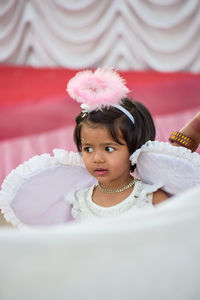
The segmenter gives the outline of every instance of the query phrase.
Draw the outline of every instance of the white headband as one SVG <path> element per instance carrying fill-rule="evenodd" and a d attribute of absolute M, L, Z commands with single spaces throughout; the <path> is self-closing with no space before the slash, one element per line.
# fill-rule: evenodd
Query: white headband
<path fill-rule="evenodd" d="M 124 113 L 125 115 L 126 113 L 126 116 L 130 119 L 133 124 L 135 124 L 134 118 L 129 111 L 122 106 L 120 105 L 111 105 L 114 107 L 118 109 Z"/>

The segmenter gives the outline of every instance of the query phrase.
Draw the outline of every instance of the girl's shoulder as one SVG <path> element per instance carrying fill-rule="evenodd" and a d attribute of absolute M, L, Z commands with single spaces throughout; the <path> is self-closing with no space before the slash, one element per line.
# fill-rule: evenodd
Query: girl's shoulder
<path fill-rule="evenodd" d="M 153 193 L 153 195 L 152 204 L 155 205 L 160 203 L 168 199 L 170 197 L 161 189 L 159 189 Z"/>

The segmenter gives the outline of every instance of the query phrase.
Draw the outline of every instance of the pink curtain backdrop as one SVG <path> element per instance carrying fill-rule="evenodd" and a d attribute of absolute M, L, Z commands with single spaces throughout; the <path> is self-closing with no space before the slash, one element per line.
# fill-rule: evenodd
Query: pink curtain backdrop
<path fill-rule="evenodd" d="M 72 70 L 61 68 L 44 68 L 40 69 L 29 67 L 0 66 L 0 158 L 0 183 L 7 174 L 19 164 L 28 159 L 34 155 L 41 154 L 46 152 L 51 153 L 54 148 L 62 148 L 77 151 L 73 141 L 73 132 L 75 116 L 80 112 L 80 106 L 70 99 L 65 90 L 68 80 L 79 70 Z M 128 86 L 131 90 L 131 95 L 135 100 L 143 102 L 151 112 L 155 121 L 157 132 L 157 139 L 161 141 L 167 141 L 170 133 L 174 130 L 178 130 L 196 114 L 200 109 L 200 74 L 182 73 L 162 73 L 151 71 L 140 72 L 130 71 L 121 72 L 122 76 L 126 79 Z"/>

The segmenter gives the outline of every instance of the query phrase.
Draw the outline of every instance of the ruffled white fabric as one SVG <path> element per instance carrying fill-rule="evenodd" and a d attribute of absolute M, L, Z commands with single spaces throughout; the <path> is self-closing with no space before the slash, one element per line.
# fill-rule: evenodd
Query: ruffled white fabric
<path fill-rule="evenodd" d="M 186 160 L 190 163 L 195 166 L 200 167 L 200 158 L 199 154 L 188 149 L 180 146 L 178 147 L 173 146 L 167 142 L 151 141 L 147 141 L 142 147 L 134 152 L 130 157 L 130 159 L 133 166 L 137 161 L 139 156 L 142 152 L 146 152 L 160 153 L 168 155 L 175 157 L 178 157 L 182 159 Z"/>
<path fill-rule="evenodd" d="M 100 206 L 93 202 L 92 197 L 93 191 L 96 184 L 84 190 L 79 191 L 76 196 L 73 202 L 71 202 L 72 206 L 72 216 L 78 221 L 84 222 L 90 220 L 100 219 L 104 218 L 120 216 L 120 215 L 127 216 L 135 215 L 138 211 L 138 209 L 143 209 L 148 207 L 152 207 L 153 192 L 157 191 L 161 187 L 158 185 L 148 185 L 143 183 L 139 180 L 136 180 L 133 190 L 127 198 L 118 204 L 110 207 L 104 207 Z"/>
<path fill-rule="evenodd" d="M 20 165 L 9 174 L 8 175 L 3 182 L 1 189 L 0 196 L 0 208 L 6 220 L 15 226 L 21 227 L 25 226 L 25 224 L 21 222 L 21 221 L 15 214 L 10 204 L 11 204 L 20 186 L 24 184 L 26 180 L 26 178 L 32 175 L 36 172 L 38 172 L 38 173 L 42 170 L 48 167 L 51 167 L 53 162 L 52 159 L 49 154 L 44 154 L 40 156 L 35 156 L 29 160 Z"/>
<path fill-rule="evenodd" d="M 69 151 L 69 152 L 65 150 L 61 149 L 54 149 L 53 151 L 54 155 L 54 159 L 57 163 L 67 165 L 71 165 L 84 167 L 84 164 L 81 155 L 78 153 L 72 152 L 74 151 Z"/>
<path fill-rule="evenodd" d="M 156 183 L 163 187 L 161 188 L 168 193 L 173 195 L 200 184 L 200 155 L 197 153 L 192 153 L 190 150 L 183 147 L 177 147 L 173 146 L 166 142 L 149 141 L 135 152 L 131 155 L 130 159 L 132 164 L 137 164 L 137 173 L 140 178 L 144 182 L 148 184 L 152 184 Z"/>
<path fill-rule="evenodd" d="M 63 167 L 66 169 L 72 166 L 76 170 L 75 174 L 80 172 L 81 178 L 78 177 L 74 178 L 75 181 L 82 180 L 83 184 L 79 184 L 80 188 L 87 186 L 89 182 L 93 183 L 93 179 L 87 172 L 83 164 L 82 158 L 78 153 L 70 152 L 60 149 L 53 150 L 54 156 L 50 156 L 50 154 L 37 155 L 20 165 L 9 174 L 5 179 L 2 185 L 0 195 L 0 208 L 6 220 L 15 226 L 20 227 L 28 226 L 29 220 L 26 222 L 22 221 L 22 217 L 19 217 L 23 209 L 23 214 L 27 214 L 31 209 L 31 205 L 34 205 L 34 210 L 37 203 L 38 215 L 41 214 L 40 218 L 45 215 L 45 209 L 48 213 L 48 209 L 52 206 L 53 207 L 57 200 L 56 194 L 60 192 L 60 185 L 55 182 L 54 191 L 55 199 L 53 203 L 44 198 L 40 200 L 45 202 L 45 205 L 38 203 L 38 190 L 46 190 L 50 189 L 48 181 L 54 182 L 53 178 L 48 178 L 50 173 L 50 177 L 54 176 L 60 183 L 62 179 L 54 174 L 59 172 L 64 176 Z M 53 223 L 59 223 L 59 220 L 53 220 L 54 217 L 49 215 L 49 217 Z M 20 203 L 21 197 L 26 198 L 27 196 L 26 202 Z M 26 188 L 32 181 L 33 189 L 29 187 L 27 191 Z M 64 182 L 66 186 L 64 195 L 70 187 Z M 45 187 L 44 185 L 44 174 L 47 180 Z M 40 178 L 43 186 L 39 187 Z M 34 181 L 36 179 L 38 180 L 36 186 Z M 44 197 L 49 195 L 45 193 Z M 66 209 L 66 203 L 63 208 Z M 79 166 L 79 170 L 75 168 Z M 48 219 L 48 215 L 44 217 Z M 72 175 L 70 171 L 70 176 Z M 28 218 L 32 218 L 28 216 Z M 61 209 L 62 211 L 62 204 Z"/>

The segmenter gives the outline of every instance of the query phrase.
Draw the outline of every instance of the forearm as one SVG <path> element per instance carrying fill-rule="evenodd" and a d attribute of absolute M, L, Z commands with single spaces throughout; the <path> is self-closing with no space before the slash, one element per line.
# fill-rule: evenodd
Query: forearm
<path fill-rule="evenodd" d="M 180 132 L 194 140 L 199 146 L 200 143 L 200 112 L 196 114 L 193 119 L 184 126 L 180 131 Z"/>
<path fill-rule="evenodd" d="M 179 140 L 177 136 L 175 133 L 176 136 L 172 135 L 171 135 L 170 139 L 169 139 L 172 144 L 176 146 L 183 146 L 192 150 L 193 151 L 195 151 L 198 147 L 200 143 L 200 112 L 199 112 L 182 128 L 179 131 L 179 133 L 181 133 L 186 137 L 188 137 L 191 141 L 191 147 L 190 144 L 186 144 L 183 142 L 185 142 L 183 138 L 181 136 Z"/>

